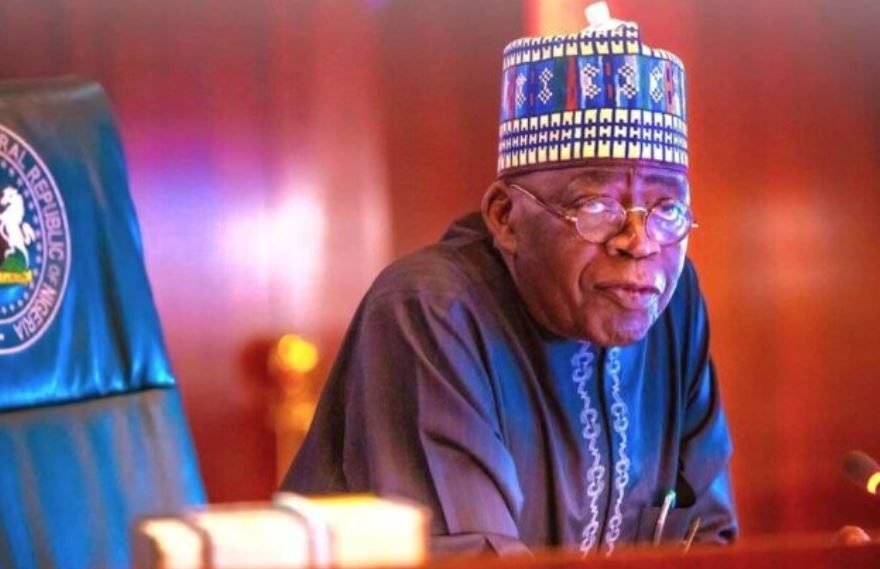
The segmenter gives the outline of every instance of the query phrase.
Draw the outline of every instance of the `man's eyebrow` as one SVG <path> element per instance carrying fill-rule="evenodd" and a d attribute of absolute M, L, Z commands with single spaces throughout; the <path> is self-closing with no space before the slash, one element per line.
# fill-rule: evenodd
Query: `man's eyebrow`
<path fill-rule="evenodd" d="M 627 174 L 624 172 L 616 171 L 612 171 L 604 169 L 598 169 L 594 170 L 589 170 L 580 174 L 572 182 L 576 181 L 581 184 L 586 183 L 600 185 L 608 183 L 617 179 L 625 179 Z"/>
<path fill-rule="evenodd" d="M 649 174 L 643 178 L 644 184 L 655 184 L 665 186 L 671 189 L 681 191 L 685 191 L 687 188 L 687 182 L 680 177 L 676 176 L 660 174 Z"/>
<path fill-rule="evenodd" d="M 611 171 L 604 169 L 597 169 L 583 172 L 568 182 L 558 196 L 558 200 L 565 204 L 569 204 L 585 196 L 585 190 L 589 188 L 598 188 L 614 182 L 625 182 L 626 178 L 626 172 Z"/>

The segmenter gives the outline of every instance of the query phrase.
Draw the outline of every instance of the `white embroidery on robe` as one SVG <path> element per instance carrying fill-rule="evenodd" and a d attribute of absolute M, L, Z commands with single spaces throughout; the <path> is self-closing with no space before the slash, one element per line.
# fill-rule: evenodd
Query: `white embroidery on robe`
<path fill-rule="evenodd" d="M 613 507 L 613 513 L 607 525 L 604 539 L 607 555 L 611 554 L 620 535 L 621 527 L 623 519 L 622 506 L 629 477 L 630 460 L 627 454 L 628 437 L 627 433 L 628 423 L 628 409 L 620 394 L 621 386 L 621 377 L 620 348 L 609 349 L 606 367 L 606 375 L 611 378 L 611 394 L 612 400 L 611 409 L 613 431 L 618 435 L 617 458 L 614 467 L 614 486 L 611 493 L 617 492 Z"/>
<path fill-rule="evenodd" d="M 577 392 L 582 401 L 583 405 L 579 418 L 582 428 L 581 434 L 588 444 L 588 451 L 593 460 L 587 472 L 587 495 L 589 499 L 589 507 L 590 519 L 583 529 L 581 536 L 580 550 L 584 556 L 596 546 L 600 526 L 598 501 L 604 490 L 605 482 L 605 470 L 599 450 L 599 438 L 601 434 L 601 429 L 598 412 L 593 406 L 588 391 L 587 385 L 592 376 L 592 365 L 594 356 L 588 343 L 582 343 L 581 347 L 572 359 L 572 378 L 577 386 Z"/>

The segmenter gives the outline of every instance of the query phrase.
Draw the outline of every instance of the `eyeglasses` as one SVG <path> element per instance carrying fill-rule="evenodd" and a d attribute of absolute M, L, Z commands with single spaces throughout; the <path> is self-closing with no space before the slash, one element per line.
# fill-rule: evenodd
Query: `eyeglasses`
<path fill-rule="evenodd" d="M 541 207 L 557 217 L 573 225 L 577 232 L 584 240 L 596 244 L 603 244 L 623 230 L 630 212 L 643 214 L 646 234 L 652 240 L 662 246 L 675 244 L 684 239 L 692 229 L 698 227 L 688 205 L 680 200 L 669 198 L 662 199 L 650 208 L 638 207 L 626 208 L 616 199 L 605 196 L 595 196 L 590 198 L 571 213 L 567 213 L 548 204 L 531 192 L 516 184 L 508 185 L 524 194 Z"/>

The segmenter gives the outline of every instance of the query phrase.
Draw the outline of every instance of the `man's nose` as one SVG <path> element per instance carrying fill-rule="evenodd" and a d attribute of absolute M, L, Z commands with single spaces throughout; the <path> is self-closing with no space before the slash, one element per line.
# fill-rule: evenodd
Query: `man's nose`
<path fill-rule="evenodd" d="M 647 235 L 647 209 L 639 207 L 628 208 L 625 226 L 606 243 L 609 254 L 616 255 L 623 255 L 634 258 L 644 258 L 660 252 L 661 246 Z"/>

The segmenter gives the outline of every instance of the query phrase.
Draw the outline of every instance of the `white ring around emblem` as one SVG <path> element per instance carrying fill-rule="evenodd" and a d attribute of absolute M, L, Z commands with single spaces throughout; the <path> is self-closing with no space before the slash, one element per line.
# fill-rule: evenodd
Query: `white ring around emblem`
<path fill-rule="evenodd" d="M 21 178 L 21 186 L 27 190 L 30 199 L 37 209 L 37 215 L 40 222 L 40 240 L 44 245 L 44 262 L 32 294 L 26 303 L 10 317 L 0 319 L 0 356 L 16 353 L 26 349 L 39 339 L 52 324 L 64 299 L 69 278 L 71 262 L 71 238 L 64 199 L 51 172 L 40 156 L 22 136 L 5 125 L 0 124 L 0 136 L 7 137 L 6 148 L 10 148 L 10 143 L 19 145 L 25 151 L 18 161 L 10 158 L 6 149 L 0 153 L 0 157 L 10 163 Z M 40 299 L 41 287 L 45 284 L 47 269 L 50 265 L 48 249 L 45 245 L 49 243 L 44 216 L 46 206 L 41 206 L 34 190 L 34 181 L 30 180 L 26 172 L 20 170 L 26 158 L 30 158 L 47 181 L 58 207 L 63 235 L 63 244 L 64 260 L 50 266 L 61 268 L 60 282 L 56 286 L 56 295 L 49 311 L 29 334 L 21 342 L 5 348 L 8 332 L 5 328 L 14 328 L 15 324 L 31 313 L 30 309 Z M 16 329 L 16 334 L 21 335 Z"/>

